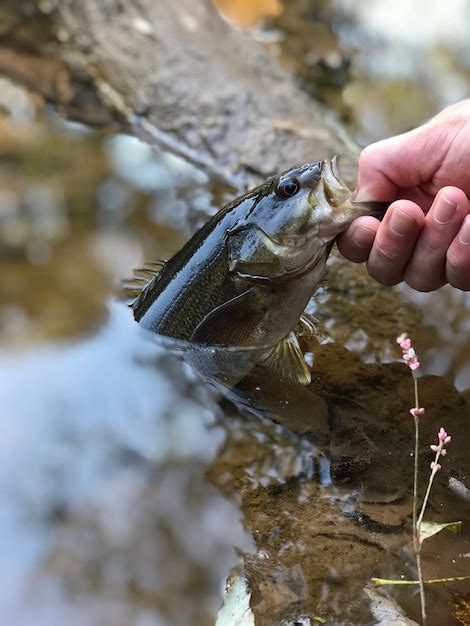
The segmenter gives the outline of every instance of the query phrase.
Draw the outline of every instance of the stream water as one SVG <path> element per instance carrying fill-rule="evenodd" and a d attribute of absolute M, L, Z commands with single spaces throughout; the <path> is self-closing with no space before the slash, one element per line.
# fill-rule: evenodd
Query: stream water
<path fill-rule="evenodd" d="M 461 534 L 442 533 L 426 542 L 422 557 L 426 578 L 470 575 L 470 503 L 461 496 L 470 485 L 470 295 L 447 287 L 431 294 L 418 294 L 405 287 L 382 288 L 369 279 L 364 268 L 332 256 L 328 277 L 315 294 L 310 310 L 322 320 L 321 339 L 302 346 L 314 357 L 314 380 L 308 389 L 274 379 L 260 367 L 228 394 L 208 384 L 177 355 L 157 344 L 134 322 L 130 311 L 115 297 L 121 280 L 143 261 L 170 257 L 229 196 L 198 170 L 127 135 L 100 132 L 69 123 L 47 109 L 39 116 L 33 102 L 23 90 L 0 77 L 0 304 L 0 546 L 0 613 L 3 625 L 208 626 L 215 623 L 227 577 L 247 576 L 256 623 L 265 626 L 392 623 L 390 601 L 368 586 L 371 577 L 416 578 L 410 540 L 413 427 L 408 410 L 414 403 L 411 377 L 399 360 L 394 338 L 406 329 L 413 337 L 426 374 L 420 383 L 426 412 L 422 431 L 422 476 L 428 476 L 430 448 L 441 425 L 454 436 L 431 499 L 429 517 L 436 521 L 463 521 Z M 470 7 L 465 1 L 433 2 L 395 2 L 392 17 L 381 2 L 354 3 L 343 0 L 314 3 L 299 0 L 282 5 L 274 3 L 247 20 L 243 2 L 231 2 L 230 20 L 257 24 L 253 32 L 295 73 L 307 90 L 336 109 L 357 140 L 364 143 L 411 127 L 449 102 L 468 96 L 470 65 Z M 431 626 L 470 624 L 470 583 L 466 582 L 429 586 L 427 593 Z M 419 599 L 414 586 L 385 588 L 405 617 L 419 622 Z M 254 623 L 248 611 L 241 625 Z"/>

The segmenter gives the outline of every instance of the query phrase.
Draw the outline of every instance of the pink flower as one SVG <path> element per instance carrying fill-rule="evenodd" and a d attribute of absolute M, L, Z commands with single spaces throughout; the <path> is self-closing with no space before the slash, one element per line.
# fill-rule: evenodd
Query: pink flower
<path fill-rule="evenodd" d="M 415 348 L 410 347 L 402 350 L 404 360 L 408 362 L 416 358 L 416 353 L 414 349 Z"/>
<path fill-rule="evenodd" d="M 451 436 L 447 434 L 447 433 L 443 427 L 441 427 L 438 433 L 438 444 L 433 444 L 429 446 L 431 450 L 436 453 L 435 461 L 431 462 L 431 468 L 437 470 L 441 469 L 441 466 L 437 462 L 440 456 L 446 456 L 447 452 L 444 446 L 451 441 Z"/>
<path fill-rule="evenodd" d="M 418 370 L 421 366 L 416 353 L 412 346 L 411 339 L 404 333 L 396 339 L 402 351 L 402 355 L 403 359 L 412 372 Z"/>
<path fill-rule="evenodd" d="M 416 417 L 424 414 L 425 413 L 425 409 L 421 407 L 415 407 L 409 410 L 409 411 L 412 416 Z"/>
<path fill-rule="evenodd" d="M 438 433 L 438 440 L 444 444 L 444 445 L 450 442 L 451 440 L 451 436 L 449 435 L 448 434 L 443 427 L 441 427 Z"/>

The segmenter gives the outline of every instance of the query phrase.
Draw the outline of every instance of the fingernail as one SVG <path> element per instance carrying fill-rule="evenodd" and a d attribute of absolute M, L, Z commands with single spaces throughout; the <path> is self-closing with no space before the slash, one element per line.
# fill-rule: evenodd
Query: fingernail
<path fill-rule="evenodd" d="M 470 245 L 470 216 L 467 216 L 459 232 L 459 233 L 458 237 L 460 242 L 465 245 Z"/>
<path fill-rule="evenodd" d="M 446 224 L 451 221 L 457 210 L 457 204 L 449 199 L 445 196 L 445 192 L 442 192 L 437 200 L 435 210 L 434 208 L 433 214 L 434 220 L 438 223 L 442 225 Z"/>
<path fill-rule="evenodd" d="M 392 213 L 389 224 L 391 230 L 397 235 L 401 237 L 407 235 L 411 230 L 414 223 L 414 219 L 404 211 L 400 209 L 395 209 Z"/>
<path fill-rule="evenodd" d="M 357 226 L 353 231 L 352 236 L 352 240 L 357 246 L 362 248 L 366 248 L 370 247 L 373 240 L 375 236 L 375 232 L 371 229 L 364 226 Z"/>

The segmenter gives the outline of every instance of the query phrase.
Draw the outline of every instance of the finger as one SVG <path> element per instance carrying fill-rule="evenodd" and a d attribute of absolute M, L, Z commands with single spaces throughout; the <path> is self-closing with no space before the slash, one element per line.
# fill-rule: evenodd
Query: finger
<path fill-rule="evenodd" d="M 367 264 L 368 271 L 373 278 L 384 285 L 394 285 L 402 280 L 405 268 L 411 257 L 414 247 L 425 221 L 425 217 L 419 206 L 409 200 L 398 200 L 390 206 L 377 232 Z"/>
<path fill-rule="evenodd" d="M 406 269 L 404 276 L 405 281 L 413 288 L 419 291 L 432 291 L 447 283 L 446 272 L 446 255 L 449 247 L 458 233 L 464 219 L 468 213 L 468 201 L 464 192 L 455 187 L 445 187 L 438 193 L 426 218 L 425 223 L 417 242 L 411 259 Z"/>
<path fill-rule="evenodd" d="M 343 234 L 340 235 L 337 240 L 337 246 L 343 256 L 356 263 L 361 263 L 367 260 L 374 241 L 375 236 L 380 224 L 379 220 L 370 216 L 364 216 L 356 219 Z"/>
<path fill-rule="evenodd" d="M 470 291 L 470 217 L 468 214 L 463 222 L 458 234 L 454 239 L 447 252 L 446 275 L 449 282 L 456 288 L 466 291 Z"/>
<path fill-rule="evenodd" d="M 428 212 L 435 198 L 436 192 L 430 193 L 426 192 L 423 188 L 423 184 L 422 186 L 418 187 L 403 189 L 398 190 L 398 197 L 402 199 L 406 199 L 411 201 L 419 205 L 422 210 L 426 213 Z"/>

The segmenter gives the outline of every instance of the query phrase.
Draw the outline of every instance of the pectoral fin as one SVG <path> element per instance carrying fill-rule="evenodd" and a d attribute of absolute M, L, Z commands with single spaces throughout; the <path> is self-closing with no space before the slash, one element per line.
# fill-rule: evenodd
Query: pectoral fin
<path fill-rule="evenodd" d="M 256 328 L 260 322 L 265 312 L 266 306 L 253 287 L 252 288 L 239 295 L 214 309 L 203 318 L 194 331 L 191 340 L 197 343 L 228 347 L 252 347 L 256 345 L 253 340 L 256 333 Z"/>
<path fill-rule="evenodd" d="M 273 348 L 269 352 L 263 361 L 263 365 L 267 366 L 275 371 L 283 378 L 305 385 L 311 383 L 311 373 L 305 361 L 296 336 L 295 332 L 292 331 Z"/>

